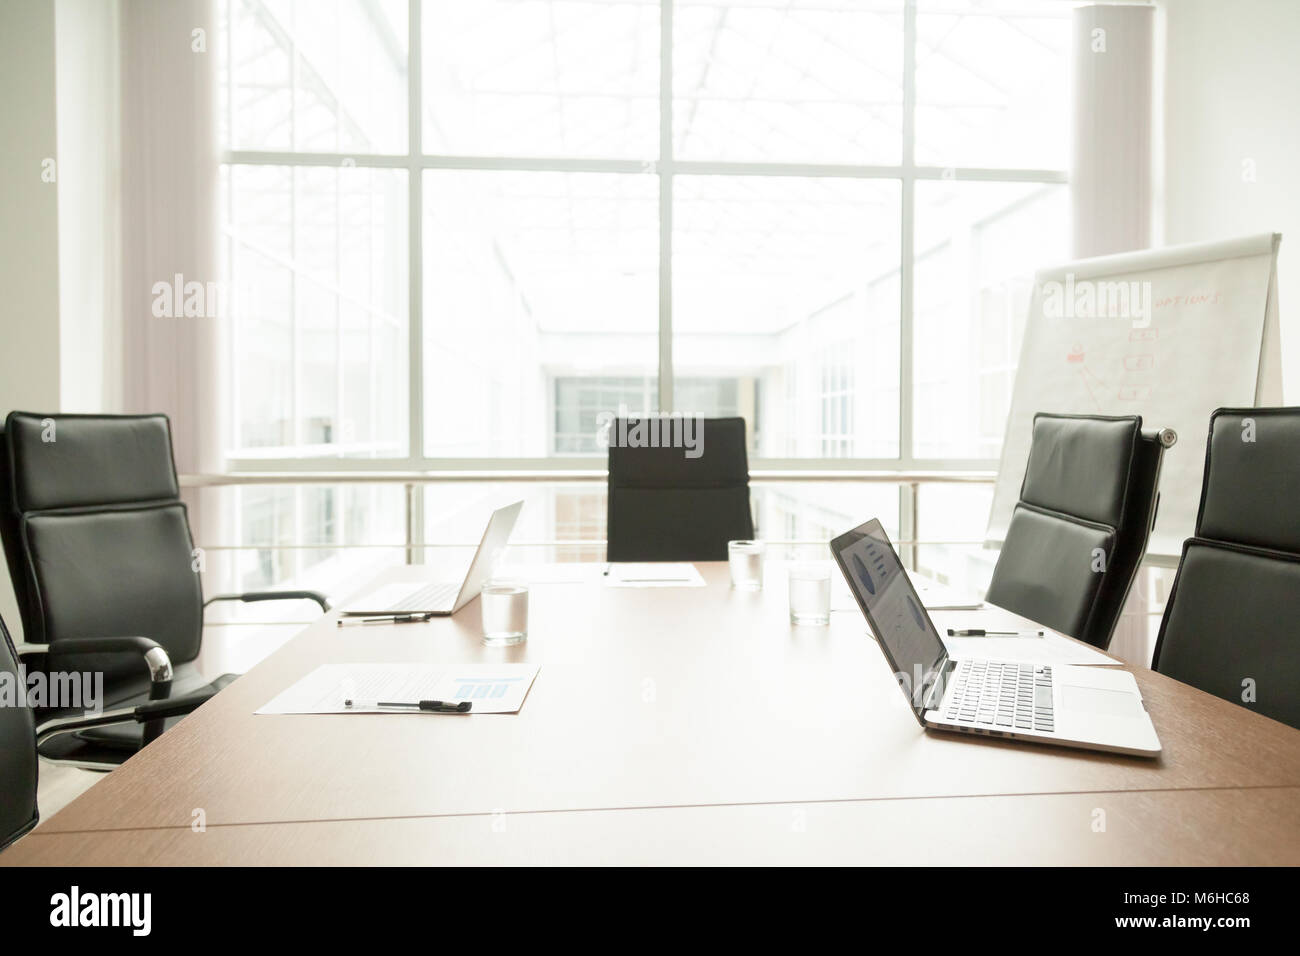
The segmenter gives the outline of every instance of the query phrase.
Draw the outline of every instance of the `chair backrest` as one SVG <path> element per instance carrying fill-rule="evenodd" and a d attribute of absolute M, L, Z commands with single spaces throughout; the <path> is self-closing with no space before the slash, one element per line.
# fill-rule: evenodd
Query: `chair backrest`
<path fill-rule="evenodd" d="M 990 602 L 1103 649 L 1109 645 L 1149 539 L 1157 505 L 1159 472 L 1165 444 L 1172 440 L 1172 433 L 1144 433 L 1139 416 L 1109 417 L 1041 413 L 1035 416 L 1030 453 L 1020 494 L 985 598 Z"/>
<path fill-rule="evenodd" d="M 1194 538 L 1185 541 L 1177 575 L 1167 602 L 1153 658 L 1153 669 L 1293 726 L 1300 727 L 1300 547 L 1300 408 L 1288 408 L 1218 409 L 1211 417 L 1202 492 Z"/>
<path fill-rule="evenodd" d="M 62 638 L 144 636 L 164 646 L 174 664 L 192 660 L 198 655 L 202 628 L 202 594 L 198 574 L 192 569 L 193 545 L 173 461 L 169 422 L 165 416 L 41 415 L 14 411 L 7 417 L 0 447 L 0 528 L 28 643 L 46 643 L 55 654 Z M 139 678 L 139 658 L 74 658 L 69 654 L 60 665 L 69 669 L 104 671 L 106 688 L 120 677 Z"/>
<path fill-rule="evenodd" d="M 754 530 L 749 493 L 745 423 L 743 418 L 688 419 L 669 416 L 616 419 L 611 425 L 608 460 L 607 557 L 609 561 L 685 561 L 726 560 L 728 541 L 753 538 Z M 695 428 L 694 435 L 683 435 L 681 427 Z"/>
<path fill-rule="evenodd" d="M 35 826 L 38 819 L 37 798 L 37 758 L 34 719 L 31 709 L 26 706 L 26 687 L 17 666 L 17 656 L 5 623 L 0 619 L 0 851 Z"/>

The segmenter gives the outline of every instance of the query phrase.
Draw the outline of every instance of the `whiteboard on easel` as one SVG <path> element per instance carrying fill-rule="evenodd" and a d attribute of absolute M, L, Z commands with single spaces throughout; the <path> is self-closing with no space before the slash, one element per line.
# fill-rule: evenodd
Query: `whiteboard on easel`
<path fill-rule="evenodd" d="M 1269 233 L 1220 242 L 1201 243 L 1089 259 L 1041 271 L 1036 274 L 986 538 L 992 545 L 1003 541 L 1018 496 L 1028 458 L 1033 416 L 1038 412 L 1142 416 L 1144 430 L 1174 429 L 1178 441 L 1165 452 L 1160 483 L 1161 502 L 1147 554 L 1178 558 L 1185 538 L 1192 536 L 1198 509 L 1210 415 L 1215 408 L 1277 405 L 1281 400 L 1281 364 L 1275 263 L 1280 235 Z"/>

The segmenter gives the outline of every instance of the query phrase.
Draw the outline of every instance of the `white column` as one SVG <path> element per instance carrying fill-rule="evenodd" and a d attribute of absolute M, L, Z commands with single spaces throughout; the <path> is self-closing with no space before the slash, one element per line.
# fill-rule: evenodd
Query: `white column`
<path fill-rule="evenodd" d="M 1073 10 L 1072 53 L 1073 95 L 1071 181 L 1074 258 L 1082 258 L 1148 248 L 1152 239 L 1154 108 L 1155 9 L 1149 6 L 1091 5 Z"/>
<path fill-rule="evenodd" d="M 1072 51 L 1073 95 L 1071 181 L 1073 257 L 1083 258 L 1148 248 L 1152 245 L 1156 134 L 1155 87 L 1155 9 L 1149 6 L 1089 5 L 1073 10 Z M 1111 652 L 1135 664 L 1147 665 L 1150 660 L 1148 570 L 1140 570 L 1112 640 Z"/>

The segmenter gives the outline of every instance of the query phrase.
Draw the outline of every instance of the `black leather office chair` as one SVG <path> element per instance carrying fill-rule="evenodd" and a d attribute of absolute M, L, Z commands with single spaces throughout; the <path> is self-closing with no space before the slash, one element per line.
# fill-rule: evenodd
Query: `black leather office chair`
<path fill-rule="evenodd" d="M 37 749 L 38 737 L 32 708 L 25 703 L 26 697 L 6 698 L 0 709 L 0 852 L 34 827 L 39 819 L 37 799 L 38 767 Z M 42 729 L 44 739 L 122 723 L 147 724 L 187 713 L 203 701 L 195 698 L 177 698 L 150 702 L 125 709 L 65 717 L 59 726 Z M 4 621 L 0 618 L 0 676 L 16 694 L 26 694 L 27 686 L 18 667 L 18 655 Z"/>
<path fill-rule="evenodd" d="M 742 418 L 697 419 L 699 457 L 689 457 L 686 449 L 659 434 L 655 446 L 630 447 L 635 441 L 649 441 L 649 432 L 638 433 L 638 423 L 663 430 L 674 420 L 669 416 L 615 420 L 611 426 L 608 462 L 607 561 L 690 561 L 727 560 L 727 541 L 750 539 L 755 535 L 749 495 L 745 424 Z"/>
<path fill-rule="evenodd" d="M 1143 433 L 1141 418 L 1042 414 L 1035 415 L 1031 448 L 1020 493 L 985 600 L 1103 649 L 1108 646 L 1145 550 L 1158 504 L 1158 482 L 1163 451 L 1177 440 L 1171 430 Z"/>
<path fill-rule="evenodd" d="M 1194 536 L 1184 543 L 1179 568 L 1166 607 L 1152 662 L 1153 669 L 1292 726 L 1300 727 L 1300 566 L 1300 408 L 1218 409 L 1211 417 L 1202 493 Z"/>
<path fill-rule="evenodd" d="M 37 798 L 37 762 L 34 721 L 31 710 L 15 701 L 5 700 L 0 705 L 0 851 L 35 826 L 38 821 Z M 0 678 L 20 689 L 22 685 L 18 669 L 17 655 L 7 629 L 0 619 Z"/>
<path fill-rule="evenodd" d="M 29 671 L 103 673 L 103 708 L 120 709 L 165 698 L 206 699 L 233 680 L 236 674 L 209 681 L 197 669 L 205 607 L 186 511 L 180 497 L 166 416 L 42 415 L 12 411 L 0 439 L 0 531 L 24 629 L 19 655 Z M 66 733 L 44 734 L 82 716 L 81 710 L 46 706 L 35 712 L 42 757 L 90 768 L 110 770 L 164 730 L 163 722 L 156 719 L 143 728 L 132 722 L 117 722 Z M 275 591 L 219 596 L 208 600 L 310 599 L 329 609 L 322 595 L 303 591 Z"/>

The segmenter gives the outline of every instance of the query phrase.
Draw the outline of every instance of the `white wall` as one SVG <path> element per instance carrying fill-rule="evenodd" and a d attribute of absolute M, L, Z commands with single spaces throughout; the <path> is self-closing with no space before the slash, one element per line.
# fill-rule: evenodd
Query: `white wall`
<path fill-rule="evenodd" d="M 43 182 L 44 161 L 57 159 L 55 96 L 55 43 L 54 0 L 0 3 L 0 142 L 0 313 L 0 418 L 12 410 L 58 411 L 60 398 L 59 274 L 57 212 L 58 166 L 53 166 L 54 181 Z M 21 626 L 7 572 L 0 582 L 0 613 L 16 640 L 21 637 Z"/>
<path fill-rule="evenodd" d="M 1163 0 L 1166 21 L 1164 243 L 1173 244 L 1270 231 L 1282 232 L 1278 274 L 1283 356 L 1284 402 L 1300 403 L 1300 2 L 1285 0 Z"/>
<path fill-rule="evenodd" d="M 59 291 L 58 287 L 57 166 L 53 170 L 56 181 L 43 182 L 43 162 L 56 160 L 54 0 L 31 0 L 20 3 L 0 3 L 0 114 L 5 118 L 0 127 L 0 250 L 0 341 L 0 417 L 16 408 L 38 411 L 59 409 Z"/>

